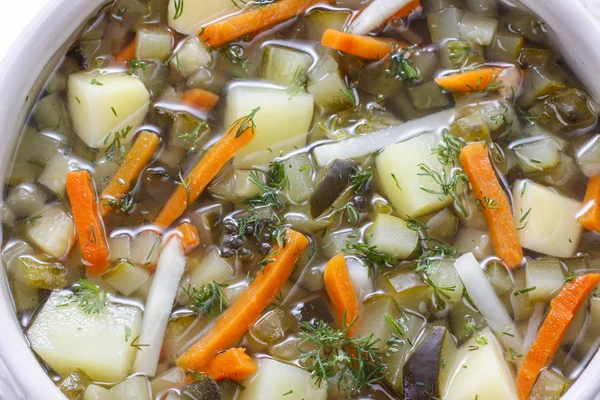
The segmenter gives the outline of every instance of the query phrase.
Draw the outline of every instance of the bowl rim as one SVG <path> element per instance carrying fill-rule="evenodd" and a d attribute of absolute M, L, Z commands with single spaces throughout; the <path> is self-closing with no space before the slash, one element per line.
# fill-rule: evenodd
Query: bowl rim
<path fill-rule="evenodd" d="M 48 3 L 26 28 L 9 50 L 0 65 L 0 92 L 7 101 L 0 109 L 0 127 L 6 146 L 0 146 L 0 179 L 4 181 L 18 136 L 25 119 L 40 91 L 35 85 L 44 68 L 77 30 L 95 11 L 110 1 L 106 0 L 53 0 Z M 3 376 L 0 369 L 0 395 L 7 383 L 2 381 L 13 379 L 17 387 L 9 385 L 5 390 L 14 391 L 15 400 L 66 400 L 55 384 L 40 366 L 33 352 L 28 345 L 24 332 L 16 318 L 5 271 L 0 260 L 2 275 L 0 282 L 0 360 L 4 362 L 11 376 Z M 595 48 L 590 52 L 590 45 L 600 41 L 600 28 L 579 2 L 556 0 L 525 0 L 526 3 L 539 3 L 540 7 L 530 7 L 545 20 L 559 16 L 562 21 L 581 21 L 571 31 L 583 44 L 577 53 L 584 58 L 577 61 L 571 52 L 571 66 L 576 72 L 587 75 L 580 77 L 586 83 L 598 81 L 589 68 L 582 68 L 582 64 L 600 66 L 600 51 Z M 582 400 L 600 398 L 600 382 L 596 379 L 595 372 L 600 371 L 600 352 L 598 352 L 561 400 Z M 599 90 L 592 94 L 600 101 Z M 4 191 L 4 185 L 0 185 L 0 191 Z M 3 230 L 0 226 L 0 239 Z"/>

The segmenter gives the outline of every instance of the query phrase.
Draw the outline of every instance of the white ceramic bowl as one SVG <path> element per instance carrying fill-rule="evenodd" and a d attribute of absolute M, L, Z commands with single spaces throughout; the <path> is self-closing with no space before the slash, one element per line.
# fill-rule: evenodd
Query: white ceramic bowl
<path fill-rule="evenodd" d="M 0 145 L 0 182 L 4 182 L 16 141 L 26 118 L 41 89 L 46 77 L 54 68 L 65 49 L 65 43 L 77 36 L 80 26 L 108 0 L 54 0 L 38 15 L 11 49 L 0 67 L 0 134 L 3 145 Z M 9 400 L 65 400 L 63 396 L 42 369 L 28 346 L 22 330 L 16 318 L 5 275 L 0 273 L 0 397 Z M 600 63 L 600 29 L 576 0 L 523 0 L 521 1 L 543 18 L 551 29 L 562 34 L 554 39 L 561 49 L 566 60 L 596 98 L 600 100 L 600 80 L 597 76 Z M 562 400 L 587 400 L 600 399 L 600 354 L 598 354 Z"/>

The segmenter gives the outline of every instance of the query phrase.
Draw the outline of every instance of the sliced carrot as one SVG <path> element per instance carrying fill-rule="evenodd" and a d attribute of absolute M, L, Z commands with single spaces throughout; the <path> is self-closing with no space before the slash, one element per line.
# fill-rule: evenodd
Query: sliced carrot
<path fill-rule="evenodd" d="M 202 41 L 214 48 L 221 46 L 250 33 L 265 28 L 292 18 L 305 11 L 310 7 L 316 4 L 324 2 L 321 0 L 280 0 L 264 6 L 240 13 L 231 16 L 220 20 L 202 28 L 199 34 Z"/>
<path fill-rule="evenodd" d="M 195 226 L 187 222 L 185 222 L 177 227 L 176 232 L 181 238 L 181 242 L 184 248 L 186 254 L 190 252 L 198 246 L 200 245 L 199 232 Z"/>
<path fill-rule="evenodd" d="M 395 14 L 386 21 L 386 23 L 396 18 L 402 18 L 407 17 L 411 15 L 413 11 L 418 11 L 418 12 L 422 11 L 420 0 L 414 0 L 405 6 L 401 9 Z"/>
<path fill-rule="evenodd" d="M 436 83 L 445 89 L 456 92 L 481 92 L 498 90 L 504 87 L 499 79 L 500 75 L 504 69 L 497 67 L 483 67 L 470 71 L 457 73 L 438 78 L 435 79 Z"/>
<path fill-rule="evenodd" d="M 147 165 L 159 144 L 161 139 L 155 134 L 148 131 L 143 131 L 138 137 L 106 188 L 102 192 L 100 197 L 101 211 L 103 217 L 114 211 L 113 205 L 121 200 L 131 189 L 133 183 L 139 176 L 146 165 Z"/>
<path fill-rule="evenodd" d="M 550 310 L 540 328 L 533 344 L 527 354 L 518 372 L 517 379 L 517 389 L 522 400 L 527 399 L 542 369 L 551 363 L 571 322 L 589 295 L 596 287 L 600 281 L 600 274 L 595 273 L 577 277 L 571 282 L 566 284 L 561 291 L 550 303 Z"/>
<path fill-rule="evenodd" d="M 227 379 L 231 379 L 239 382 L 255 373 L 258 367 L 257 363 L 252 358 L 246 354 L 246 349 L 242 348 L 232 348 L 215 356 L 201 371 L 205 373 L 215 381 L 221 381 Z"/>
<path fill-rule="evenodd" d="M 584 208 L 583 213 L 578 220 L 580 225 L 581 225 L 587 229 L 593 231 L 600 232 L 600 175 L 596 175 L 590 179 L 588 183 L 584 200 Z"/>
<path fill-rule="evenodd" d="M 131 60 L 135 60 L 137 57 L 136 51 L 137 43 L 137 39 L 134 39 L 125 47 L 118 53 L 114 56 L 116 62 L 126 62 Z"/>
<path fill-rule="evenodd" d="M 183 181 L 178 186 L 173 194 L 153 222 L 163 228 L 172 224 L 175 220 L 181 216 L 190 203 L 196 200 L 208 185 L 231 159 L 234 155 L 251 141 L 255 135 L 255 129 L 243 119 L 241 119 L 232 125 L 232 126 L 222 139 L 212 147 L 208 151 L 196 166 Z M 244 122 L 246 122 L 247 129 L 238 135 L 238 130 L 243 129 Z"/>
<path fill-rule="evenodd" d="M 190 89 L 185 92 L 182 96 L 181 100 L 184 104 L 196 109 L 200 111 L 206 112 L 211 110 L 216 104 L 219 100 L 219 96 L 213 93 L 200 89 Z"/>
<path fill-rule="evenodd" d="M 484 203 L 494 204 L 494 207 L 484 207 L 483 213 L 488 225 L 494 248 L 495 254 L 505 262 L 509 268 L 514 269 L 521 265 L 523 257 L 523 251 L 513 217 L 509 200 L 496 175 L 490 160 L 488 150 L 483 142 L 475 142 L 464 147 L 460 155 L 460 161 L 468 177 L 476 197 Z"/>
<path fill-rule="evenodd" d="M 395 46 L 400 47 L 406 47 L 406 45 L 402 45 L 391 39 L 383 39 L 365 35 L 358 35 L 337 31 L 333 29 L 328 29 L 323 33 L 321 44 L 326 47 L 341 51 L 362 58 L 372 60 L 378 60 L 383 58 L 392 52 Z"/>
<path fill-rule="evenodd" d="M 333 306 L 338 324 L 343 328 L 352 323 L 359 317 L 359 304 L 349 272 L 346 265 L 345 256 L 342 254 L 338 254 L 329 261 L 325 268 L 324 275 L 324 281 L 327 292 Z M 357 325 L 353 324 L 346 333 L 351 337 L 353 328 Z"/>
<path fill-rule="evenodd" d="M 259 318 L 264 310 L 268 307 L 277 296 L 293 271 L 296 262 L 309 242 L 305 236 L 292 230 L 288 230 L 288 239 L 286 245 L 282 248 L 275 246 L 272 262 L 266 265 L 263 271 L 259 272 L 254 280 L 235 303 L 220 316 L 214 326 L 191 347 L 177 359 L 176 364 L 185 370 L 192 370 L 197 371 L 208 364 L 210 360 L 216 356 L 218 352 L 237 343 Z"/>
<path fill-rule="evenodd" d="M 105 272 L 108 268 L 109 251 L 106 239 L 105 228 L 99 212 L 99 207 L 96 197 L 96 193 L 89 172 L 85 171 L 68 172 L 66 183 L 66 188 L 78 237 L 79 245 L 81 256 L 88 269 L 88 272 L 93 275 L 99 275 Z"/>

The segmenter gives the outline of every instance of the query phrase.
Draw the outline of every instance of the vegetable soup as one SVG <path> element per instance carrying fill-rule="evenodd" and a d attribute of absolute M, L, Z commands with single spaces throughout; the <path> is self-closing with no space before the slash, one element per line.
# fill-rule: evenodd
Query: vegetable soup
<path fill-rule="evenodd" d="M 600 107 L 570 71 L 548 37 L 549 27 L 527 10 L 499 0 L 115 0 L 91 17 L 52 73 L 31 112 L 16 148 L 0 213 L 3 224 L 2 256 L 19 321 L 40 364 L 68 399 L 99 400 L 445 399 L 450 400 L 559 399 L 587 366 L 600 345 L 600 134 L 596 126 Z"/>

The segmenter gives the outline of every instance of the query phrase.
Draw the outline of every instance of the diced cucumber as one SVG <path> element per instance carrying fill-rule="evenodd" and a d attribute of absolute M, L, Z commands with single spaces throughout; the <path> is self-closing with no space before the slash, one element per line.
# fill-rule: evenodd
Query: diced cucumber
<path fill-rule="evenodd" d="M 386 315 L 390 315 L 392 318 L 397 319 L 401 317 L 401 312 L 397 304 L 392 296 L 385 294 L 377 294 L 367 298 L 363 304 L 362 314 L 355 332 L 356 336 L 367 337 L 372 334 L 375 339 L 379 339 L 379 343 L 387 343 L 388 339 L 392 336 L 392 329 L 390 325 L 386 320 Z"/>
<path fill-rule="evenodd" d="M 427 82 L 432 80 L 433 76 L 436 71 L 440 56 L 438 52 L 425 49 L 416 51 L 411 55 L 411 59 L 419 72 L 419 80 L 422 82 Z"/>
<path fill-rule="evenodd" d="M 475 334 L 483 329 L 487 324 L 484 318 L 469 302 L 465 297 L 463 301 L 453 305 L 450 311 L 449 319 L 451 332 L 457 338 L 458 344 L 463 344 Z"/>
<path fill-rule="evenodd" d="M 406 92 L 413 106 L 418 110 L 425 110 L 448 107 L 452 104 L 447 93 L 436 83 L 432 81 L 431 82 L 427 82 L 420 85 L 407 88 Z"/>
<path fill-rule="evenodd" d="M 239 163 L 247 156 L 256 152 L 268 152 L 271 159 L 294 150 L 296 143 L 284 149 L 278 149 L 276 153 L 270 153 L 268 148 L 278 143 L 297 137 L 303 138 L 300 147 L 303 147 L 306 143 L 305 133 L 308 132 L 313 117 L 314 105 L 313 97 L 309 94 L 301 93 L 291 98 L 287 92 L 288 91 L 262 87 L 244 86 L 236 86 L 227 93 L 224 122 L 225 126 L 230 126 L 239 119 L 248 115 L 255 109 L 260 107 L 254 118 L 256 128 L 253 141 L 236 154 L 234 163 Z M 288 123 L 293 120 L 293 124 Z"/>
<path fill-rule="evenodd" d="M 289 181 L 289 187 L 287 191 L 287 194 L 294 203 L 301 203 L 308 199 L 313 189 L 312 173 L 313 168 L 310 160 L 308 154 L 302 153 L 289 158 L 286 162 L 286 175 Z"/>
<path fill-rule="evenodd" d="M 8 283 L 10 283 L 11 294 L 15 304 L 15 308 L 18 313 L 22 313 L 26 311 L 32 310 L 39 305 L 40 296 L 39 289 L 31 287 L 19 281 L 12 280 Z"/>
<path fill-rule="evenodd" d="M 169 389 L 179 389 L 183 388 L 186 384 L 187 376 L 184 370 L 178 367 L 173 367 L 152 379 L 150 383 L 152 395 L 156 395 L 165 391 Z"/>
<path fill-rule="evenodd" d="M 204 373 L 202 373 L 195 376 L 195 381 L 187 385 L 182 392 L 182 400 L 195 400 L 199 399 L 206 400 L 221 400 L 221 395 L 220 388 L 214 380 Z"/>
<path fill-rule="evenodd" d="M 260 189 L 257 185 L 253 184 L 250 178 L 252 171 L 235 169 L 230 172 L 232 173 L 227 173 L 218 178 L 208 187 L 211 194 L 233 202 L 241 202 L 254 197 L 260 193 Z M 264 174 L 261 172 L 256 172 L 263 183 L 264 181 Z"/>
<path fill-rule="evenodd" d="M 126 296 L 130 295 L 147 281 L 150 277 L 150 272 L 144 268 L 135 265 L 128 262 L 121 262 L 115 267 L 111 269 L 102 275 L 102 279 L 108 283 L 120 293 Z"/>
<path fill-rule="evenodd" d="M 557 257 L 571 257 L 575 254 L 583 229 L 577 224 L 577 216 L 581 209 L 581 204 L 577 201 L 563 196 L 546 187 L 530 181 L 517 180 L 513 186 L 514 212 L 515 220 L 522 246 L 528 249 L 544 254 Z"/>
<path fill-rule="evenodd" d="M 171 69 L 178 72 L 185 77 L 188 77 L 202 67 L 208 68 L 212 61 L 212 56 L 210 51 L 206 45 L 197 37 L 190 37 L 184 41 L 184 42 L 175 53 L 170 63 Z"/>
<path fill-rule="evenodd" d="M 525 174 L 550 170 L 556 167 L 561 161 L 561 157 L 558 144 L 552 137 L 541 137 L 539 136 L 517 141 L 509 147 L 513 149 L 516 156 L 517 156 L 519 165 L 522 170 Z"/>
<path fill-rule="evenodd" d="M 437 42 L 446 39 L 455 38 L 459 38 L 459 31 L 460 23 L 465 13 L 463 10 L 456 8 L 447 8 L 437 12 L 427 14 L 427 20 L 432 41 Z"/>
<path fill-rule="evenodd" d="M 33 255 L 34 251 L 32 247 L 23 240 L 16 240 L 10 242 L 3 248 L 1 257 L 10 278 L 14 279 L 25 284 L 27 283 L 27 277 L 25 276 L 23 267 L 20 261 L 20 256 Z"/>
<path fill-rule="evenodd" d="M 412 119 L 417 119 L 426 115 L 431 111 L 425 110 L 417 110 L 413 105 L 405 92 L 403 92 L 389 100 L 389 105 L 392 109 L 398 113 L 403 120 L 408 121 Z"/>
<path fill-rule="evenodd" d="M 187 335 L 188 332 L 194 331 L 193 327 L 196 326 L 200 329 L 204 326 L 203 321 L 194 314 L 190 315 L 184 316 L 176 316 L 168 322 L 164 339 L 164 347 L 166 359 L 176 358 L 179 353 L 185 344 L 190 339 Z"/>
<path fill-rule="evenodd" d="M 480 112 L 476 112 L 465 117 L 457 119 L 450 125 L 449 132 L 451 135 L 462 139 L 466 142 L 478 141 L 480 140 L 490 144 L 491 138 L 489 129 Z"/>
<path fill-rule="evenodd" d="M 353 106 L 353 101 L 344 92 L 348 90 L 346 84 L 340 73 L 338 64 L 331 56 L 327 55 L 318 60 L 315 66 L 309 71 L 308 76 L 309 80 L 308 85 L 308 91 L 314 98 L 315 103 L 323 108 L 334 110 L 338 110 Z"/>
<path fill-rule="evenodd" d="M 488 262 L 486 266 L 485 273 L 496 294 L 499 296 L 503 296 L 512 293 L 514 290 L 514 285 L 506 266 L 499 261 L 493 260 Z"/>
<path fill-rule="evenodd" d="M 456 215 L 449 208 L 445 208 L 438 212 L 429 218 L 425 218 L 427 229 L 426 231 L 429 238 L 440 239 L 452 237 L 456 234 L 458 227 L 459 221 Z"/>
<path fill-rule="evenodd" d="M 328 29 L 333 29 L 339 31 L 343 31 L 345 25 L 351 15 L 351 13 L 347 11 L 336 11 L 325 9 L 315 9 L 308 14 L 307 18 L 312 29 L 309 29 L 309 40 L 314 40 L 320 42 L 324 32 Z"/>
<path fill-rule="evenodd" d="M 57 259 L 60 259 L 66 256 L 75 242 L 75 227 L 72 219 L 68 214 L 64 212 L 60 206 L 54 205 L 49 205 L 44 208 L 37 219 L 31 221 L 26 228 L 28 237 L 32 242 L 46 253 Z"/>
<path fill-rule="evenodd" d="M 532 67 L 544 67 L 551 62 L 551 55 L 550 50 L 536 48 L 524 47 L 521 52 L 520 58 L 519 60 L 521 64 Z"/>
<path fill-rule="evenodd" d="M 2 225 L 6 227 L 14 228 L 14 227 L 16 223 L 16 217 L 9 208 L 5 206 L 1 206 L 0 209 L 0 225 Z"/>
<path fill-rule="evenodd" d="M 594 125 L 597 121 L 597 117 L 592 111 L 587 97 L 585 93 L 578 89 L 573 88 L 559 92 L 548 97 L 530 109 L 529 110 L 530 115 L 536 119 L 536 123 L 551 132 L 558 133 L 563 132 L 567 133 L 574 130 L 588 128 Z"/>
<path fill-rule="evenodd" d="M 390 255 L 398 259 L 407 259 L 416 251 L 419 238 L 418 232 L 409 228 L 405 220 L 389 215 L 383 214 L 379 214 L 372 225 L 367 232 L 366 236 L 368 245 L 376 246 L 378 250 Z"/>
<path fill-rule="evenodd" d="M 416 218 L 426 214 L 443 208 L 452 203 L 452 198 L 448 196 L 444 197 L 424 191 L 422 188 L 433 191 L 439 191 L 439 187 L 429 176 L 424 176 L 420 165 L 426 166 L 436 173 L 447 173 L 431 150 L 438 145 L 434 134 L 426 133 L 410 140 L 389 146 L 376 157 L 376 173 L 384 193 L 395 209 L 398 215 Z"/>
<path fill-rule="evenodd" d="M 218 250 L 213 249 L 196 265 L 191 267 L 191 272 L 181 281 L 181 287 L 186 289 L 190 286 L 198 290 L 204 285 L 214 282 L 223 284 L 228 282 L 234 275 L 235 271 L 228 261 L 220 256 Z M 178 297 L 180 303 L 185 304 L 189 304 L 189 297 L 182 292 Z"/>
<path fill-rule="evenodd" d="M 137 349 L 129 344 L 139 333 L 141 322 L 141 310 L 135 307 L 108 302 L 98 314 L 86 314 L 78 304 L 70 301 L 70 291 L 53 291 L 37 316 L 27 333 L 32 349 L 55 371 L 60 374 L 68 374 L 75 368 L 79 368 L 96 381 L 112 382 L 122 380 L 130 373 Z"/>
<path fill-rule="evenodd" d="M 76 400 L 85 392 L 87 387 L 93 382 L 83 371 L 76 369 L 76 370 L 64 378 L 58 383 L 58 387 L 65 397 L 71 400 Z"/>
<path fill-rule="evenodd" d="M 57 289 L 61 289 L 67 286 L 66 274 L 67 272 L 65 267 L 61 264 L 57 262 L 42 260 L 33 256 L 26 255 L 18 257 L 22 266 L 25 279 L 28 286 L 36 288 L 52 290 Z"/>
<path fill-rule="evenodd" d="M 465 0 L 423 0 L 422 3 L 424 12 L 428 13 L 437 12 L 441 11 L 447 8 L 453 7 L 463 9 L 465 6 Z"/>
<path fill-rule="evenodd" d="M 518 103 L 524 107 L 530 107 L 539 99 L 562 90 L 566 87 L 564 83 L 565 78 L 556 68 L 542 67 L 531 67 L 526 70 L 523 78 L 522 93 L 518 98 Z"/>
<path fill-rule="evenodd" d="M 570 382 L 560 374 L 551 369 L 543 369 L 541 372 L 534 386 L 533 387 L 529 397 L 530 400 L 559 400 L 569 387 L 570 386 Z"/>
<path fill-rule="evenodd" d="M 444 42 L 441 48 L 441 62 L 443 67 L 450 69 L 458 69 L 485 62 L 484 54 L 484 50 L 482 46 L 478 44 L 460 40 L 449 40 Z"/>
<path fill-rule="evenodd" d="M 138 30 L 136 38 L 136 55 L 138 60 L 154 60 L 164 62 L 170 55 L 173 46 L 174 38 L 166 27 L 151 26 L 153 27 L 145 27 Z"/>
<path fill-rule="evenodd" d="M 350 182 L 350 176 L 353 170 L 357 168 L 358 164 L 352 160 L 336 159 L 331 162 L 321 173 L 322 176 L 319 181 L 310 197 L 310 215 L 314 218 L 318 217 L 327 211 L 342 206 L 337 204 L 343 195 L 350 197 L 351 193 L 349 193 L 348 186 Z"/>
<path fill-rule="evenodd" d="M 150 95 L 144 84 L 140 80 L 133 76 L 121 73 L 102 74 L 81 72 L 70 76 L 68 86 L 68 98 L 69 108 L 75 132 L 90 148 L 105 148 L 112 142 L 111 132 L 114 136 L 118 132 L 129 134 L 121 134 L 121 143 L 128 143 L 131 139 L 135 130 L 143 121 L 149 109 Z"/>
<path fill-rule="evenodd" d="M 33 112 L 33 117 L 39 130 L 48 129 L 68 134 L 71 133 L 71 124 L 67 109 L 61 97 L 58 93 L 52 93 L 39 100 Z"/>
<path fill-rule="evenodd" d="M 287 87 L 293 85 L 298 78 L 306 75 L 313 62 L 312 57 L 306 53 L 294 49 L 270 45 L 265 48 L 263 55 L 261 71 L 261 77 L 266 80 L 281 86 Z"/>
<path fill-rule="evenodd" d="M 290 393 L 284 397 L 287 400 L 299 400 L 303 399 L 320 400 L 325 400 L 327 397 L 327 391 L 325 387 L 317 387 L 314 382 L 309 372 L 305 371 L 298 367 L 282 363 L 272 359 L 262 358 L 257 360 L 258 366 L 257 373 L 251 377 L 245 380 L 242 384 L 246 388 L 241 391 L 240 400 L 260 400 L 266 398 L 273 399 L 280 398 L 284 393 Z"/>
<path fill-rule="evenodd" d="M 46 195 L 39 186 L 34 183 L 32 184 L 20 184 L 11 188 L 6 199 L 5 204 L 12 212 L 17 217 L 33 216 L 40 212 L 43 207 L 44 207 L 46 199 Z"/>
<path fill-rule="evenodd" d="M 418 274 L 414 273 L 414 266 L 408 266 L 395 269 L 386 273 L 384 277 L 388 285 L 387 291 L 394 297 L 400 307 L 414 311 L 419 313 L 421 303 L 426 302 L 430 299 L 433 293 L 431 286 L 424 282 Z"/>
<path fill-rule="evenodd" d="M 327 246 L 322 248 L 324 253 L 328 258 L 332 258 L 343 251 L 347 247 L 346 243 L 356 237 L 355 232 L 352 230 L 347 229 L 347 230 L 336 231 L 328 234 L 321 240 L 321 246 Z"/>
<path fill-rule="evenodd" d="M 26 182 L 34 182 L 40 173 L 42 168 L 27 162 L 23 162 L 15 161 L 12 165 L 9 176 L 6 182 L 10 185 L 13 185 Z"/>
<path fill-rule="evenodd" d="M 147 377 L 143 376 L 133 376 L 116 385 L 109 390 L 117 400 L 152 400 L 151 394 L 150 385 Z"/>
<path fill-rule="evenodd" d="M 304 213 L 287 213 L 284 217 L 284 221 L 286 225 L 290 225 L 293 229 L 306 234 L 310 234 L 320 232 L 327 228 L 330 224 L 327 219 L 310 219 L 306 217 Z"/>
<path fill-rule="evenodd" d="M 523 290 L 528 289 L 526 283 L 526 277 L 525 270 L 522 268 L 513 272 L 514 284 L 514 290 L 511 294 L 510 299 L 513 309 L 515 321 L 527 321 L 532 316 L 535 305 L 530 302 L 528 294 L 518 294 L 523 292 Z"/>
<path fill-rule="evenodd" d="M 42 172 L 38 177 L 37 181 L 60 196 L 64 196 L 65 192 L 67 174 L 72 171 L 79 169 L 92 170 L 89 164 L 75 156 L 67 150 L 58 149 L 50 159 Z"/>
<path fill-rule="evenodd" d="M 114 395 L 110 391 L 110 390 L 100 386 L 94 384 L 90 384 L 83 395 L 82 400 L 117 400 Z"/>
<path fill-rule="evenodd" d="M 295 319 L 290 315 L 280 308 L 276 308 L 265 313 L 254 325 L 250 330 L 250 333 L 258 340 L 269 345 L 272 345 L 283 340 L 288 332 L 295 324 Z"/>
<path fill-rule="evenodd" d="M 444 299 L 451 304 L 456 304 L 462 300 L 464 287 L 460 278 L 454 266 L 454 259 L 445 259 L 443 260 L 434 260 L 428 268 L 426 272 L 427 276 L 437 287 L 444 288 L 452 288 L 454 289 L 444 291 L 449 298 Z"/>
<path fill-rule="evenodd" d="M 27 128 L 24 132 L 21 140 L 19 144 L 17 159 L 21 161 L 26 161 L 41 167 L 45 167 L 51 158 L 60 147 L 67 146 L 69 142 L 68 138 L 60 133 L 52 131 L 44 131 L 36 132 L 35 130 Z"/>
<path fill-rule="evenodd" d="M 507 63 L 517 64 L 525 43 L 523 36 L 511 32 L 507 30 L 499 30 L 494 37 L 491 44 L 487 47 L 485 52 L 486 58 L 492 61 L 509 62 Z"/>
<path fill-rule="evenodd" d="M 528 293 L 530 303 L 547 302 L 554 297 L 565 282 L 561 264 L 557 258 L 547 258 L 541 258 L 536 260 L 528 259 L 525 268 L 526 282 L 525 284 L 527 288 L 536 288 Z"/>
<path fill-rule="evenodd" d="M 466 12 L 460 22 L 459 29 L 459 36 L 463 39 L 468 40 L 481 45 L 488 46 L 491 44 L 498 27 L 498 20 L 494 18 L 470 12 Z"/>

